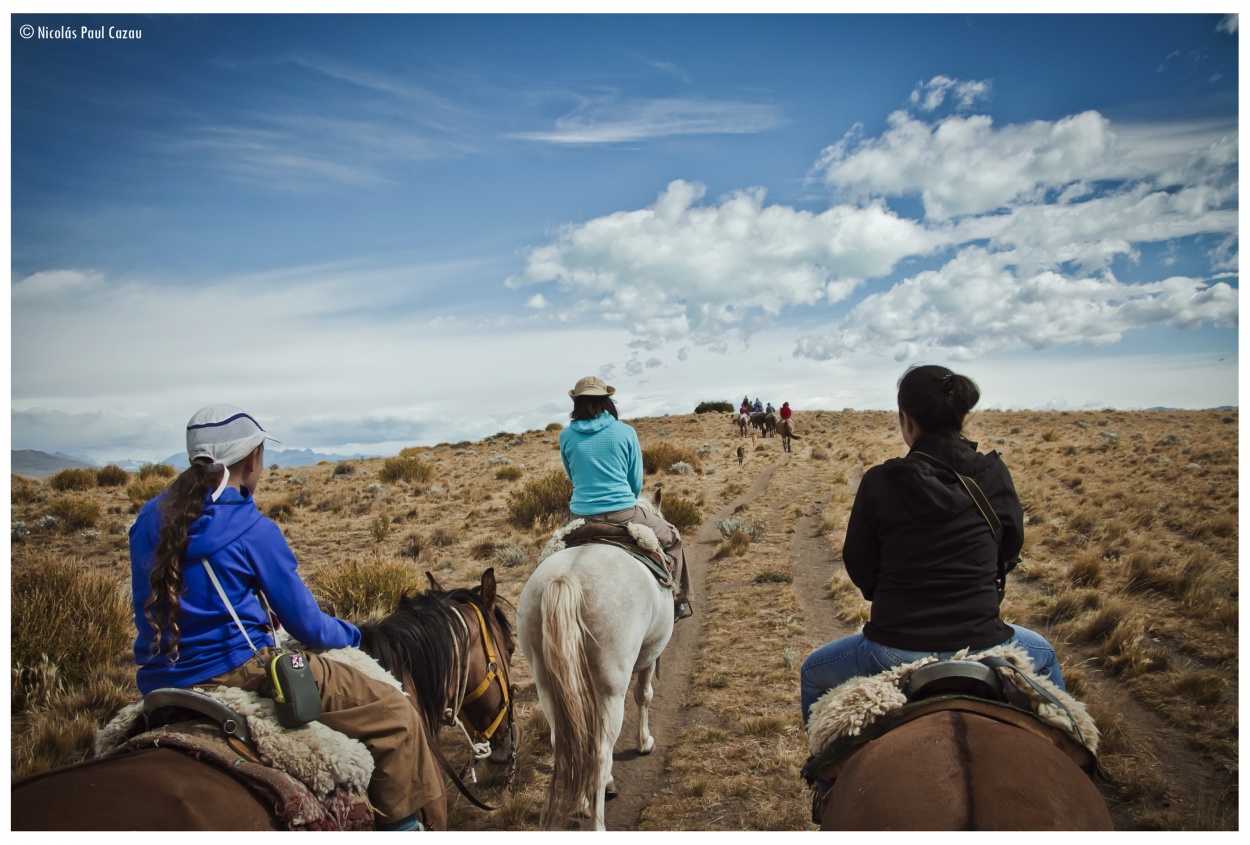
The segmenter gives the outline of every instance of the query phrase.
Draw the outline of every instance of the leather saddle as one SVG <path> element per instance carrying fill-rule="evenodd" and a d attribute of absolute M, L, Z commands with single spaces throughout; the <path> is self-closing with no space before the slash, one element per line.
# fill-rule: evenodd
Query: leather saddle
<path fill-rule="evenodd" d="M 569 548 L 594 543 L 600 543 L 616 546 L 627 552 L 644 564 L 662 586 L 671 589 L 676 589 L 669 560 L 663 552 L 658 553 L 642 548 L 624 525 L 593 521 L 588 522 L 568 533 L 564 538 L 565 546 Z"/>
<path fill-rule="evenodd" d="M 903 724 L 935 712 L 950 710 L 968 712 L 1021 728 L 1048 740 L 1068 756 L 1091 777 L 1105 777 L 1094 753 L 1068 733 L 1043 721 L 1000 677 L 990 665 L 970 660 L 941 660 L 919 668 L 908 677 L 902 690 L 908 699 L 907 704 L 882 716 L 857 735 L 842 736 L 820 754 L 808 758 L 801 775 L 811 784 L 819 779 L 831 784 L 850 758 L 872 740 Z"/>

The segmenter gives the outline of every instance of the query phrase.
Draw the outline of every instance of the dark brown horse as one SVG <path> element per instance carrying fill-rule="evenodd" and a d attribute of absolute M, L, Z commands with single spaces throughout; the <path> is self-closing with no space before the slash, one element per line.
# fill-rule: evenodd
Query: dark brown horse
<path fill-rule="evenodd" d="M 1112 830 L 1108 808 L 1088 774 L 1051 739 L 1039 732 L 972 712 L 942 709 L 900 725 L 870 741 L 843 762 L 819 812 L 821 830 Z"/>
<path fill-rule="evenodd" d="M 256 781 L 276 782 L 273 771 L 240 758 L 237 763 L 214 764 L 208 755 L 158 747 L 85 762 L 38 773 L 11 784 L 11 830 L 281 830 L 296 826 L 283 816 L 293 805 L 281 799 L 297 790 L 299 784 L 267 788 Z M 474 738 L 475 756 L 514 761 L 516 738 L 509 671 L 515 645 L 510 624 L 497 603 L 493 569 L 488 569 L 474 588 L 445 591 L 430 576 L 431 590 L 402 598 L 397 611 L 379 622 L 361 624 L 362 647 L 396 676 L 401 676 L 431 731 L 451 719 Z M 244 778 L 250 769 L 259 778 Z"/>

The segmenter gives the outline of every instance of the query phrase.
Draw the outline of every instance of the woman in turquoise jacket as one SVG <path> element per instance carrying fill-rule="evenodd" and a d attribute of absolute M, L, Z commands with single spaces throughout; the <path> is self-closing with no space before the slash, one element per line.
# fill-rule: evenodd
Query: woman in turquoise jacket
<path fill-rule="evenodd" d="M 621 525 L 631 522 L 646 525 L 654 531 L 661 545 L 674 562 L 674 575 L 679 586 L 675 599 L 676 619 L 691 617 L 688 576 L 680 534 L 676 528 L 658 515 L 636 505 L 644 484 L 641 449 L 635 429 L 619 420 L 614 401 L 610 397 L 616 390 L 593 375 L 579 380 L 569 394 L 574 403 L 570 425 L 560 432 L 559 445 L 564 468 L 574 487 L 569 509 L 575 518 Z"/>

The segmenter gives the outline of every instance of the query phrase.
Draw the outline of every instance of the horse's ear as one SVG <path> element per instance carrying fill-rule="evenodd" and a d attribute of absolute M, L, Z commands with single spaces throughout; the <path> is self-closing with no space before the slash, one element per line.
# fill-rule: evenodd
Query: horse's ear
<path fill-rule="evenodd" d="M 493 612 L 496 599 L 496 591 L 497 587 L 493 567 L 486 569 L 482 576 L 480 588 L 480 594 L 484 608 L 489 612 Z"/>
<path fill-rule="evenodd" d="M 662 496 L 662 484 L 658 484 L 655 489 L 653 496 L 653 501 L 656 508 L 659 509 L 661 504 Z"/>
<path fill-rule="evenodd" d="M 426 576 L 430 583 L 430 590 L 437 592 L 447 592 L 436 580 L 432 573 L 430 571 L 426 571 Z"/>

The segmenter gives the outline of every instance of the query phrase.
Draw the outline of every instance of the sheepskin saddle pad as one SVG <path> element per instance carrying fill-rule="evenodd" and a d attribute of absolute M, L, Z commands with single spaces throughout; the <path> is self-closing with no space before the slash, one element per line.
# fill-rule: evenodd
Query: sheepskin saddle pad
<path fill-rule="evenodd" d="M 564 549 L 594 543 L 613 545 L 624 550 L 644 564 L 663 586 L 669 589 L 675 589 L 671 560 L 664 551 L 653 530 L 645 525 L 634 523 L 620 525 L 578 518 L 556 530 L 541 552 L 538 559 L 540 563 L 548 556 Z"/>
<path fill-rule="evenodd" d="M 228 707 L 245 718 L 254 750 L 260 762 L 290 776 L 301 784 L 320 802 L 329 802 L 331 811 L 347 796 L 365 795 L 375 765 L 371 755 L 363 743 L 315 721 L 296 729 L 286 729 L 278 723 L 273 700 L 255 693 L 232 687 L 208 686 L 193 689 Z M 95 746 L 96 757 L 103 757 L 133 748 L 135 736 L 144 727 L 138 722 L 144 711 L 143 701 L 124 707 L 104 728 L 97 732 Z M 353 666 L 371 677 L 385 681 L 400 689 L 400 684 L 368 655 L 355 647 L 322 651 L 323 657 Z"/>
<path fill-rule="evenodd" d="M 897 725 L 899 712 L 905 708 L 919 715 L 948 705 L 949 698 L 909 703 L 904 691 L 909 677 L 920 667 L 937 662 L 937 658 L 928 657 L 869 677 L 855 677 L 824 694 L 812 707 L 808 724 L 809 746 L 814 759 L 836 746 L 848 747 L 856 744 L 853 738 L 871 733 L 880 719 Z M 987 658 L 999 658 L 1009 665 L 996 665 L 992 667 L 999 676 L 1009 704 L 977 702 L 985 714 L 1016 710 L 1025 716 L 1018 724 L 1038 721 L 1059 731 L 1082 750 L 1092 766 L 1099 739 L 1097 727 L 1084 706 L 1050 681 L 1036 674 L 1026 651 L 1013 644 L 1007 644 L 969 655 L 967 648 L 950 659 L 977 661 Z"/>

